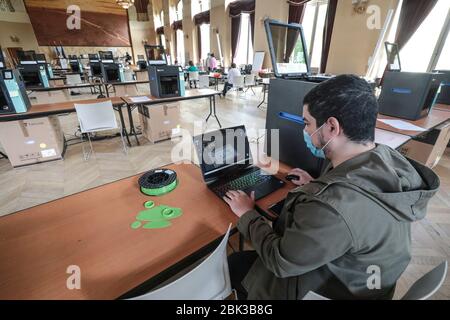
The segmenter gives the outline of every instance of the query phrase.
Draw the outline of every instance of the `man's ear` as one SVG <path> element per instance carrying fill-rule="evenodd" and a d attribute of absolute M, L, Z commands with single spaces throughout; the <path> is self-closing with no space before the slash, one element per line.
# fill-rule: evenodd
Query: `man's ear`
<path fill-rule="evenodd" d="M 327 121 L 330 131 L 331 134 L 337 136 L 340 134 L 341 134 L 341 129 L 339 121 L 334 117 L 330 117 Z"/>

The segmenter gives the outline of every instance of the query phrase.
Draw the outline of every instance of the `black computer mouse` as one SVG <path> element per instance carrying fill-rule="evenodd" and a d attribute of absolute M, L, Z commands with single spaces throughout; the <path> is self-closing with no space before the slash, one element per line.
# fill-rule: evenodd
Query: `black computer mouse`
<path fill-rule="evenodd" d="M 284 178 L 288 181 L 297 180 L 300 180 L 300 177 L 297 175 L 288 175 Z"/>

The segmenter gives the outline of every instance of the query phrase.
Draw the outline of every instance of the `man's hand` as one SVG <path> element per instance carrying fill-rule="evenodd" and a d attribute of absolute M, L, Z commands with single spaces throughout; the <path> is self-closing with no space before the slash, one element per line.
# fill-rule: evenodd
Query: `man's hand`
<path fill-rule="evenodd" d="M 291 182 L 295 184 L 295 185 L 302 186 L 309 183 L 311 181 L 315 179 L 309 175 L 309 173 L 301 169 L 296 168 L 289 172 L 289 175 L 295 175 L 299 177 L 299 179 L 297 180 L 292 180 Z"/>
<path fill-rule="evenodd" d="M 240 217 L 250 210 L 254 209 L 255 203 L 255 195 L 254 190 L 251 194 L 250 198 L 245 192 L 241 191 L 228 191 L 225 197 L 223 197 L 224 201 L 228 204 L 233 212 L 239 217 Z"/>

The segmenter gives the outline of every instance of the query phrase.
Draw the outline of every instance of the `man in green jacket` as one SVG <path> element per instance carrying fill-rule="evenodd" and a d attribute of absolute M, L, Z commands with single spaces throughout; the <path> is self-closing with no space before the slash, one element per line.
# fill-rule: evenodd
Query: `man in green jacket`
<path fill-rule="evenodd" d="M 237 226 L 240 232 L 252 245 L 255 251 L 240 252 L 229 257 L 230 270 L 233 286 L 237 289 L 240 298 L 257 299 L 302 299 L 310 290 L 330 299 L 392 299 L 396 283 L 411 260 L 411 223 L 425 217 L 428 202 L 438 190 L 440 182 L 436 174 L 425 166 L 406 158 L 396 151 L 384 145 L 376 145 L 374 141 L 378 103 L 366 81 L 351 75 L 341 75 L 322 83 L 309 92 L 305 98 L 303 114 L 305 121 L 304 135 L 307 146 L 315 156 L 328 159 L 330 163 L 319 178 L 314 179 L 305 171 L 296 168 L 290 173 L 298 176 L 294 183 L 300 186 L 290 192 L 278 220 L 273 226 L 254 210 L 254 200 L 241 191 L 230 191 L 224 199 L 240 219 Z"/>

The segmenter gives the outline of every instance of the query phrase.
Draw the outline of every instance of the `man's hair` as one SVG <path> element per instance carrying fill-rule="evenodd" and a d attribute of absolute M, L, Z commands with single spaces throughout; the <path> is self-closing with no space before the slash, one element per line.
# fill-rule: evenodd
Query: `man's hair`
<path fill-rule="evenodd" d="M 193 66 L 194 65 L 192 60 L 188 62 L 190 66 Z"/>
<path fill-rule="evenodd" d="M 322 126 L 330 117 L 334 117 L 339 121 L 344 133 L 351 141 L 359 143 L 372 142 L 375 140 L 375 132 L 376 122 L 379 106 L 376 98 L 369 84 L 363 79 L 354 75 L 340 75 L 321 83 L 312 89 L 305 97 L 303 102 L 308 105 L 309 114 L 316 119 L 317 127 Z"/>
<path fill-rule="evenodd" d="M 234 63 L 232 63 L 231 66 L 231 68 L 236 68 L 236 64 Z"/>

